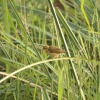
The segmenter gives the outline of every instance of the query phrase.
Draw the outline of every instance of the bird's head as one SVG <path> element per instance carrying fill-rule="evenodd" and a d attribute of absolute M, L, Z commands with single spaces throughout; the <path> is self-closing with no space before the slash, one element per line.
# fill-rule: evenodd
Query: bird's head
<path fill-rule="evenodd" d="M 43 46 L 43 51 L 46 51 L 44 52 L 49 53 L 49 46 L 47 45 L 45 46 Z"/>
<path fill-rule="evenodd" d="M 43 50 L 48 49 L 49 49 L 49 46 L 47 45 L 45 46 L 43 46 Z"/>

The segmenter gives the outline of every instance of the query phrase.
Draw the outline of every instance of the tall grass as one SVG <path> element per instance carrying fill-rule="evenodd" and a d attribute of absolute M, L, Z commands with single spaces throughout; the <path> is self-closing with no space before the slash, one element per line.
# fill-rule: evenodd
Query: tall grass
<path fill-rule="evenodd" d="M 84 0 L 64 0 L 59 2 L 55 0 L 13 0 L 1 0 L 0 3 L 0 100 L 23 100 L 21 99 L 28 100 L 99 100 L 100 98 L 99 93 L 100 95 L 100 34 L 100 13 L 99 15 L 100 10 L 97 4 L 99 1 L 92 0 L 88 1 Z M 66 54 L 59 55 L 58 58 L 52 58 L 41 49 L 45 45 L 53 45 L 63 49 L 66 51 Z"/>

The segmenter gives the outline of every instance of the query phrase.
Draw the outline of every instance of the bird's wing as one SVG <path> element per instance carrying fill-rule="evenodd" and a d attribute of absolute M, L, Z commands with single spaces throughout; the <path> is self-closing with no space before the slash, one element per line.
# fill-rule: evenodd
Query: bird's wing
<path fill-rule="evenodd" d="M 62 53 L 65 52 L 60 49 L 54 46 L 50 46 L 49 49 L 50 52 L 53 53 Z"/>

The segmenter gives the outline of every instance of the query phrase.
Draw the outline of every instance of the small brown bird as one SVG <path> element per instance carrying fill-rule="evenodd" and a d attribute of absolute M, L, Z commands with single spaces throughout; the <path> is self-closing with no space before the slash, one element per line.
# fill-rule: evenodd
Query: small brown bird
<path fill-rule="evenodd" d="M 60 49 L 60 48 L 54 46 L 50 46 L 46 45 L 47 46 L 43 46 L 43 50 L 52 57 L 54 58 L 55 57 L 59 54 L 61 53 L 65 53 L 65 51 Z"/>

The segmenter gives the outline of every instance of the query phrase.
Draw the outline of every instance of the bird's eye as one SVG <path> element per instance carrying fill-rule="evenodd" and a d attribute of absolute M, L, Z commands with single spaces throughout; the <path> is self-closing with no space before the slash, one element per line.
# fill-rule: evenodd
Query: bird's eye
<path fill-rule="evenodd" d="M 46 49 L 46 47 L 43 47 L 43 49 Z"/>

